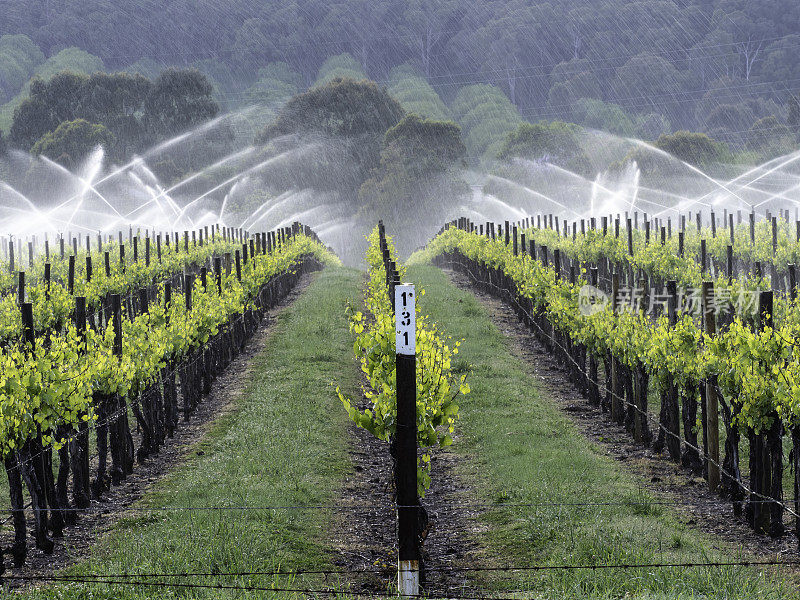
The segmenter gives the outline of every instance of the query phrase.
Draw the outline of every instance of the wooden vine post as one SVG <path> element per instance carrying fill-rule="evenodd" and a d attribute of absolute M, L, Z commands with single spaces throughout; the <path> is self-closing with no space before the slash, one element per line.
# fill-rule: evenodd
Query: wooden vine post
<path fill-rule="evenodd" d="M 718 404 L 715 381 L 711 377 L 706 383 L 706 409 L 705 413 L 708 441 L 708 454 L 707 461 L 709 489 L 714 493 L 719 488 L 720 482 Z M 702 296 L 705 333 L 711 336 L 715 335 L 716 329 L 714 304 L 713 300 L 714 292 L 713 282 L 706 281 L 702 282 Z"/>
<path fill-rule="evenodd" d="M 398 590 L 402 596 L 415 596 L 419 594 L 420 555 L 418 525 L 417 469 L 416 402 L 416 367 L 415 286 L 411 284 L 395 285 L 394 293 L 396 322 L 396 380 L 397 402 L 397 426 L 395 438 L 396 467 L 395 472 L 396 497 L 398 520 Z"/>
<path fill-rule="evenodd" d="M 73 473 L 73 500 L 76 508 L 85 509 L 89 507 L 91 494 L 90 483 L 89 435 L 88 422 L 81 419 L 78 424 L 76 436 L 69 444 L 69 456 Z M 85 355 L 87 350 L 86 345 L 87 318 L 86 309 L 86 297 L 76 297 L 74 321 L 80 342 L 80 354 Z"/>
<path fill-rule="evenodd" d="M 680 423 L 678 390 L 673 377 L 670 373 L 668 384 L 668 390 L 667 427 L 668 433 L 665 440 L 670 456 L 674 462 L 680 463 L 681 457 Z M 674 328 L 677 323 L 677 307 L 678 297 L 676 280 L 668 280 L 666 286 L 668 297 L 668 301 L 667 312 L 670 326 Z"/>
<path fill-rule="evenodd" d="M 192 408 L 192 401 L 188 383 L 189 378 L 187 373 L 188 365 L 184 365 L 182 369 L 182 379 L 181 384 L 183 396 L 183 403 L 184 421 L 188 422 L 190 419 L 190 415 Z M 185 273 L 184 278 L 185 309 L 188 314 L 192 311 L 193 301 L 192 294 L 194 283 L 194 275 L 190 273 Z"/>
<path fill-rule="evenodd" d="M 222 258 L 218 256 L 214 256 L 214 273 L 218 292 L 221 296 L 222 292 Z"/>
<path fill-rule="evenodd" d="M 611 401 L 611 417 L 614 422 L 621 423 L 624 417 L 621 395 L 621 376 L 617 357 L 611 355 L 611 386 L 612 390 Z M 619 282 L 619 275 L 615 270 L 612 274 L 612 289 L 611 300 L 612 310 L 615 314 L 618 310 Z"/>
<path fill-rule="evenodd" d="M 772 502 L 762 507 L 762 520 L 770 523 L 765 529 L 772 538 L 780 538 L 784 533 L 783 516 L 784 508 L 782 503 L 783 497 L 782 481 L 783 475 L 782 425 L 780 415 L 773 409 L 771 416 L 771 423 L 769 427 L 764 433 L 762 484 L 761 494 L 771 498 Z M 761 329 L 774 327 L 774 299 L 772 290 L 761 290 L 759 294 L 759 320 Z"/>
<path fill-rule="evenodd" d="M 69 256 L 68 269 L 68 291 L 70 295 L 74 294 L 75 268 L 75 255 Z"/>

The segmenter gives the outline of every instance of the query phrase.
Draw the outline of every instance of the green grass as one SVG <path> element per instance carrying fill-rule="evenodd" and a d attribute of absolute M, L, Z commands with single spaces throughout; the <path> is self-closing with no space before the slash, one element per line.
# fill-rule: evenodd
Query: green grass
<path fill-rule="evenodd" d="M 358 381 L 345 314 L 346 301 L 359 302 L 360 272 L 330 267 L 320 274 L 294 305 L 281 314 L 263 352 L 257 358 L 254 374 L 232 412 L 220 419 L 184 463 L 143 500 L 149 506 L 278 506 L 327 504 L 334 500 L 349 465 L 347 455 L 347 416 L 330 385 L 334 380 L 349 393 L 357 391 Z M 137 513 L 121 522 L 93 548 L 90 558 L 67 570 L 66 574 L 145 572 L 237 572 L 300 568 L 307 569 L 331 567 L 325 548 L 329 511 L 315 510 L 270 510 L 241 512 L 197 511 Z M 26 598 L 224 598 L 263 598 L 265 593 L 217 590 L 176 590 L 91 584 L 64 584 L 22 594 Z M 197 578 L 191 582 L 250 586 L 315 587 L 336 583 L 309 575 L 294 579 L 265 576 Z"/>
<path fill-rule="evenodd" d="M 454 367 L 458 370 L 473 369 L 469 380 L 473 392 L 460 402 L 462 418 L 454 450 L 465 457 L 462 476 L 475 486 L 474 497 L 495 505 L 479 517 L 486 527 L 476 543 L 488 550 L 483 562 L 495 565 L 591 565 L 631 563 L 682 563 L 735 560 L 745 558 L 732 548 L 681 524 L 671 509 L 654 503 L 655 499 L 598 447 L 581 436 L 572 424 L 539 389 L 528 367 L 511 352 L 509 340 L 492 324 L 485 310 L 471 293 L 456 289 L 441 271 L 431 266 L 410 267 L 405 279 L 426 289 L 421 307 L 454 339 L 465 339 Z M 612 569 L 517 572 L 480 581 L 492 589 L 526 590 L 541 598 L 797 598 L 797 589 L 781 580 L 785 574 L 740 567 L 706 568 L 657 568 L 628 570 Z M 623 504 L 611 506 L 545 506 L 518 508 L 502 506 L 513 503 L 579 503 L 612 502 Z"/>

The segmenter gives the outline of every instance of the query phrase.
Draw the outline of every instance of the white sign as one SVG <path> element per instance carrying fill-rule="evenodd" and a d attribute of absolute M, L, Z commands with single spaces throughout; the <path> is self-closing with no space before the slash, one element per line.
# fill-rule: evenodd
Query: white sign
<path fill-rule="evenodd" d="M 415 287 L 412 283 L 395 286 L 396 341 L 396 354 L 415 356 L 416 348 L 415 305 Z"/>

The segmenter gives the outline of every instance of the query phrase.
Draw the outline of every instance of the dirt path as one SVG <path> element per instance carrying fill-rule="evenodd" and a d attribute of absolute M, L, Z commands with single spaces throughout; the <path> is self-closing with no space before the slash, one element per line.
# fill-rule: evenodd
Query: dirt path
<path fill-rule="evenodd" d="M 80 515 L 76 525 L 66 528 L 64 538 L 57 538 L 54 552 L 48 556 L 35 547 L 33 537 L 29 538 L 29 549 L 26 564 L 17 570 L 11 566 L 10 557 L 6 555 L 6 577 L 13 575 L 27 576 L 48 574 L 88 557 L 92 547 L 103 534 L 111 531 L 121 519 L 136 513 L 127 510 L 190 455 L 215 421 L 232 410 L 249 383 L 253 369 L 253 359 L 261 353 L 274 329 L 275 317 L 289 307 L 304 291 L 312 281 L 313 275 L 307 274 L 302 276 L 295 288 L 273 309 L 239 355 L 213 384 L 211 393 L 200 402 L 188 422 L 181 420 L 173 438 L 169 438 L 158 454 L 142 464 L 137 463 L 132 474 L 120 485 L 105 493 L 101 500 L 93 500 L 87 512 Z M 0 538 L 0 544 L 7 547 L 13 541 L 13 531 L 6 531 Z M 136 447 L 139 441 L 134 433 Z M 32 525 L 29 521 L 29 533 Z"/>
<path fill-rule="evenodd" d="M 397 557 L 396 515 L 393 507 L 392 464 L 388 445 L 353 424 L 349 429 L 352 471 L 345 479 L 340 502 L 347 508 L 337 513 L 331 536 L 336 566 L 348 571 L 380 571 L 354 575 L 350 579 L 353 591 L 365 593 L 384 593 L 396 579 Z M 470 496 L 470 488 L 456 475 L 457 463 L 463 459 L 451 452 L 440 450 L 432 453 L 432 484 L 422 502 L 428 514 L 429 526 L 423 549 L 424 563 L 427 569 L 425 593 L 434 596 L 450 593 L 462 595 L 475 591 L 465 574 L 441 569 L 475 564 L 469 559 L 476 551 L 475 535 L 472 535 L 477 515 L 473 509 L 462 506 Z"/>
<path fill-rule="evenodd" d="M 666 454 L 657 454 L 650 449 L 635 444 L 623 427 L 611 422 L 609 417 L 579 394 L 567 379 L 562 363 L 553 358 L 528 330 L 509 306 L 497 299 L 473 287 L 466 276 L 449 270 L 445 270 L 452 283 L 462 289 L 472 292 L 487 310 L 493 323 L 510 340 L 512 352 L 521 359 L 539 383 L 539 391 L 561 408 L 578 430 L 608 455 L 617 460 L 624 469 L 636 476 L 641 488 L 674 508 L 681 522 L 709 534 L 712 539 L 720 539 L 728 548 L 732 546 L 765 558 L 781 557 L 787 560 L 798 560 L 798 542 L 789 529 L 783 537 L 777 540 L 756 534 L 744 521 L 734 517 L 732 505 L 709 491 L 705 480 L 666 459 Z"/>

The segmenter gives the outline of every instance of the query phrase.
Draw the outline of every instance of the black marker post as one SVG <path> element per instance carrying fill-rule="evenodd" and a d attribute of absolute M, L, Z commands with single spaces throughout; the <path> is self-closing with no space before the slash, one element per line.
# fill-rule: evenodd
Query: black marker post
<path fill-rule="evenodd" d="M 395 438 L 396 460 L 396 496 L 398 519 L 398 589 L 401 596 L 417 596 L 419 592 L 420 555 L 418 531 L 417 463 L 416 386 L 416 367 L 415 286 L 411 284 L 395 285 L 396 352 L 397 428 Z"/>

